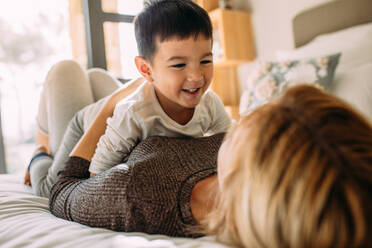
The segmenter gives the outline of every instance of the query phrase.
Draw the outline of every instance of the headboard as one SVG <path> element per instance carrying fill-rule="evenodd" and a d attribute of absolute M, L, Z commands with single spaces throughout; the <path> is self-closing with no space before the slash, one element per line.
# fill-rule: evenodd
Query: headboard
<path fill-rule="evenodd" d="M 295 16 L 292 23 L 293 29 L 295 47 L 301 46 L 307 43 L 318 35 L 332 32 L 353 26 L 370 22 L 372 22 L 372 0 L 335 0 L 304 11 Z"/>

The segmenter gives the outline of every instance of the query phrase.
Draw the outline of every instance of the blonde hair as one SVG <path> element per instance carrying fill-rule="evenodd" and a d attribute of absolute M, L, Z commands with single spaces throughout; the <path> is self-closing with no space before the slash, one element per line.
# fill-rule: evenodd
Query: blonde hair
<path fill-rule="evenodd" d="M 313 87 L 304 85 L 291 88 L 281 97 L 257 110 L 250 115 L 242 118 L 236 128 L 227 134 L 232 150 L 227 163 L 229 168 L 222 183 L 215 208 L 204 222 L 207 234 L 216 235 L 218 240 L 237 246 L 246 247 L 366 247 L 371 244 L 372 204 L 372 127 L 364 118 L 339 99 Z"/>

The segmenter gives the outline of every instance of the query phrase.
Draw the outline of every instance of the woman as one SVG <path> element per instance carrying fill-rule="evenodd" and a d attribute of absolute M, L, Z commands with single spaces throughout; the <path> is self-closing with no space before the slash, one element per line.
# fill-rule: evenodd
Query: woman
<path fill-rule="evenodd" d="M 62 218 L 79 222 L 87 225 L 123 231 L 137 231 L 178 236 L 194 237 L 203 234 L 216 235 L 217 239 L 228 244 L 245 247 L 365 247 L 371 244 L 371 196 L 372 128 L 366 120 L 340 100 L 310 86 L 300 86 L 289 90 L 281 97 L 241 119 L 237 126 L 230 131 L 219 151 L 222 135 L 196 139 L 176 139 L 161 137 L 152 137 L 139 144 L 131 154 L 126 164 L 122 164 L 91 178 L 88 172 L 89 160 L 87 155 L 95 143 L 88 140 L 91 135 L 84 135 L 85 145 L 75 148 L 51 193 L 50 206 L 52 213 Z M 98 137 L 105 123 L 98 121 L 113 110 L 113 105 L 107 104 L 106 111 L 101 111 L 96 120 L 98 131 L 93 133 Z M 218 151 L 218 177 L 215 169 Z"/>
<path fill-rule="evenodd" d="M 221 240 L 234 245 L 245 247 L 371 247 L 372 239 L 372 127 L 363 117 L 339 99 L 311 86 L 300 86 L 290 89 L 278 99 L 258 109 L 252 114 L 241 119 L 237 127 L 229 133 L 219 151 L 218 172 L 220 189 L 215 209 L 204 221 L 209 234 L 214 234 Z"/>

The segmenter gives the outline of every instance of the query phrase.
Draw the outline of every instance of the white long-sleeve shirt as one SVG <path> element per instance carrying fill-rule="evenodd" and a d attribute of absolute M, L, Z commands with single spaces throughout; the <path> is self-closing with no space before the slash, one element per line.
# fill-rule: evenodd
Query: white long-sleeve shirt
<path fill-rule="evenodd" d="M 149 82 L 145 82 L 139 86 L 137 90 L 130 95 L 119 102 L 116 106 L 112 117 L 107 120 L 107 127 L 104 135 L 100 138 L 94 155 L 90 165 L 89 171 L 95 174 L 102 172 L 126 160 L 126 159 L 136 144 L 150 136 L 186 137 L 201 137 L 207 134 L 215 134 L 227 131 L 231 124 L 231 120 L 225 109 L 223 104 L 219 97 L 211 90 L 207 90 L 196 107 L 192 118 L 187 124 L 182 125 L 174 121 L 164 112 L 157 99 L 153 85 Z"/>

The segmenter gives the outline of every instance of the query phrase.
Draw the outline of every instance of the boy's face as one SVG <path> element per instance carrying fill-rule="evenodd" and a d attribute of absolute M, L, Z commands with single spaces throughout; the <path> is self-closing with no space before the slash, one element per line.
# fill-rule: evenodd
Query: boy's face
<path fill-rule="evenodd" d="M 164 110 L 172 112 L 195 108 L 200 101 L 202 96 L 209 86 L 213 75 L 212 43 L 211 39 L 207 39 L 204 35 L 200 34 L 197 39 L 193 36 L 183 40 L 177 39 L 177 37 L 166 40 L 162 42 L 157 39 L 156 51 L 153 58 L 152 63 L 148 63 L 150 77 L 146 78 L 154 84 L 156 93 L 159 101 Z"/>

